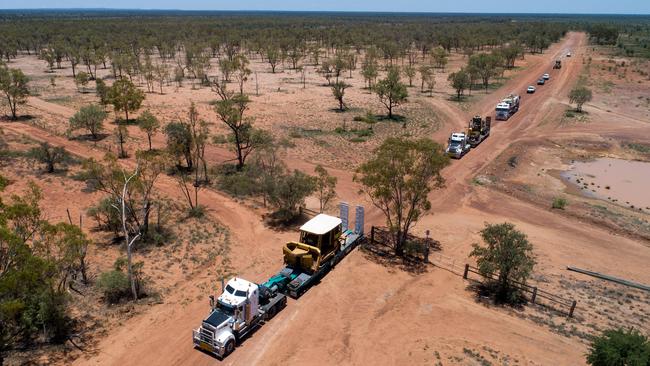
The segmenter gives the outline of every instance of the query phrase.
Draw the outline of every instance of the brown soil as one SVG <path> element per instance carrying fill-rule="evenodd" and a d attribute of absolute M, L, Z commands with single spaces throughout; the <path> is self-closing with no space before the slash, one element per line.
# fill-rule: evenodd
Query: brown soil
<path fill-rule="evenodd" d="M 338 198 L 367 205 L 366 226 L 384 224 L 381 213 L 359 195 L 351 173 L 387 135 L 429 136 L 443 143 L 451 131 L 464 127 L 473 114 L 491 115 L 496 101 L 514 90 L 523 96 L 521 110 L 507 122 L 495 122 L 490 139 L 445 170 L 446 188 L 431 193 L 432 211 L 419 221 L 414 234 L 422 235 L 428 229 L 441 244 L 443 257 L 456 268 L 463 265 L 485 222 L 512 222 L 530 237 L 538 262 L 534 283 L 542 288 L 579 300 L 574 320 L 542 307 L 529 306 L 516 310 L 482 304 L 457 272 L 431 266 L 423 273 L 414 274 L 370 260 L 359 250 L 352 253 L 318 285 L 247 339 L 223 364 L 245 365 L 324 364 L 477 364 L 483 358 L 495 364 L 582 365 L 587 347 L 586 336 L 613 324 L 635 325 L 647 333 L 650 322 L 638 322 L 639 315 L 650 312 L 648 295 L 609 285 L 565 270 L 567 264 L 650 284 L 650 249 L 645 240 L 619 233 L 586 218 L 584 213 L 569 215 L 550 209 L 549 192 L 563 192 L 563 183 L 546 172 L 567 168 L 562 154 L 576 140 L 650 142 L 646 117 L 625 107 L 609 111 L 597 89 L 594 101 L 586 105 L 587 119 L 566 118 L 567 94 L 585 69 L 584 60 L 593 55 L 584 33 L 572 33 L 541 55 L 528 56 L 500 89 L 488 94 L 479 93 L 465 105 L 451 101 L 445 73 L 440 73 L 433 99 L 411 88 L 412 100 L 398 111 L 410 121 L 405 128 L 394 122 L 379 122 L 374 128 L 374 136 L 358 144 L 332 132 L 338 126 L 356 126 L 352 118 L 368 109 L 381 113 L 375 97 L 367 94 L 357 73 L 352 80 L 348 103 L 356 109 L 341 114 L 330 110 L 335 104 L 322 78 L 308 69 L 306 92 L 293 71 L 271 75 L 264 64 L 253 62 L 262 95 L 253 98 L 251 109 L 258 125 L 281 137 L 297 131 L 303 136 L 292 138 L 297 146 L 289 151 L 285 161 L 291 166 L 311 173 L 315 164 L 322 163 L 339 179 Z M 221 260 L 204 265 L 211 271 L 174 271 L 156 285 L 165 289 L 162 302 L 116 322 L 76 364 L 107 365 L 166 364 L 208 365 L 220 361 L 192 348 L 191 331 L 208 312 L 207 296 L 217 289 L 216 272 L 225 266 Z M 208 208 L 210 220 L 229 228 L 229 266 L 235 274 L 261 282 L 281 268 L 281 244 L 297 235 L 293 231 L 280 232 L 264 227 L 259 210 L 213 190 L 203 190 L 200 199 Z M 47 92 L 42 61 L 23 56 L 15 62 L 42 84 L 41 96 L 31 98 L 26 112 L 35 118 L 27 122 L 1 123 L 0 127 L 7 132 L 61 145 L 78 156 L 99 158 L 115 144 L 108 138 L 96 144 L 64 138 L 66 122 L 80 103 L 66 69 L 57 71 L 57 88 Z M 147 94 L 146 105 L 165 121 L 184 117 L 190 99 L 198 103 L 202 117 L 216 120 L 207 103 L 215 96 L 207 89 L 193 89 L 187 84 L 182 88 L 166 87 L 166 95 Z M 58 212 L 66 205 L 80 213 L 95 198 L 83 196 L 80 204 L 61 196 L 48 211 Z M 530 199 L 499 187 L 500 183 L 508 187 L 535 186 L 543 199 Z M 544 72 L 551 72 L 551 80 L 532 95 L 524 95 L 525 88 Z M 181 199 L 174 182 L 165 176 L 159 183 L 160 192 L 173 199 Z M 212 165 L 233 158 L 226 148 L 211 148 L 208 154 Z M 568 48 L 574 56 L 564 61 L 562 70 L 551 70 L 552 62 Z M 128 127 L 135 139 L 130 142 L 130 151 L 145 144 L 144 136 L 134 127 Z M 513 146 L 531 147 L 516 150 L 521 156 L 514 172 L 507 167 Z M 42 182 L 46 198 L 60 196 L 54 183 Z M 105 269 L 104 248 L 98 248 L 93 259 Z M 460 65 L 460 56 L 455 56 L 447 73 Z M 158 148 L 165 144 L 161 134 L 153 141 Z M 648 84 L 633 84 L 648 95 Z M 55 98 L 60 94 L 75 95 L 68 100 Z M 222 134 L 225 130 L 215 122 L 213 130 Z M 246 89 L 254 92 L 254 77 Z M 133 166 L 133 160 L 123 160 L 124 165 Z M 493 178 L 498 184 L 483 184 Z M 80 99 L 93 99 L 86 93 Z"/>

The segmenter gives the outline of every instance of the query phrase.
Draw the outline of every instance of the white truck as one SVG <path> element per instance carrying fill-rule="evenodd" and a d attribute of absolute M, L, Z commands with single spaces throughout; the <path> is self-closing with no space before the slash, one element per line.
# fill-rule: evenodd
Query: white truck
<path fill-rule="evenodd" d="M 447 155 L 459 159 L 463 157 L 471 148 L 469 141 L 466 134 L 462 132 L 458 133 L 452 133 L 448 141 L 448 146 L 446 150 Z"/>
<path fill-rule="evenodd" d="M 496 105 L 496 120 L 508 120 L 512 115 L 518 111 L 520 103 L 520 96 L 515 94 L 510 94 L 500 102 Z"/>
<path fill-rule="evenodd" d="M 244 279 L 235 277 L 228 281 L 219 297 L 215 301 L 214 297 L 210 295 L 210 304 L 212 309 L 208 317 L 204 319 L 200 327 L 193 330 L 193 343 L 195 347 L 223 358 L 232 352 L 241 339 L 255 329 L 265 321 L 271 318 L 280 310 L 286 306 L 287 297 L 275 289 L 270 289 L 263 285 L 258 285 Z"/>

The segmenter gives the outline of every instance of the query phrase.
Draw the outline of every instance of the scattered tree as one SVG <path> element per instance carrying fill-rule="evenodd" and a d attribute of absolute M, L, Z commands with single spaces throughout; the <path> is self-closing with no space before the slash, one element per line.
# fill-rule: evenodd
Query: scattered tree
<path fill-rule="evenodd" d="M 108 94 L 109 88 L 104 81 L 103 79 L 97 78 L 96 80 L 95 78 L 96 88 L 96 93 L 99 100 L 100 105 L 104 106 L 105 107 L 111 103 L 109 99 Z"/>
<path fill-rule="evenodd" d="M 470 57 L 468 65 L 474 67 L 481 79 L 486 92 L 488 91 L 489 83 L 492 78 L 499 74 L 499 70 L 500 58 L 495 54 L 491 54 L 481 53 L 479 54 L 475 54 Z"/>
<path fill-rule="evenodd" d="M 103 129 L 103 123 L 108 114 L 102 109 L 102 108 L 94 104 L 82 107 L 74 116 L 70 118 L 69 123 L 68 133 L 80 129 L 85 129 L 92 135 L 93 140 L 97 140 L 99 134 Z"/>
<path fill-rule="evenodd" d="M 128 158 L 128 154 L 125 149 L 124 145 L 129 137 L 129 132 L 125 124 L 120 123 L 115 130 L 114 134 L 118 147 L 119 152 L 118 157 L 122 159 Z"/>
<path fill-rule="evenodd" d="M 88 84 L 90 79 L 88 74 L 82 71 L 75 76 L 74 80 L 77 87 L 78 91 L 85 93 L 86 91 L 85 89 Z M 80 88 L 81 85 L 81 90 Z"/>
<path fill-rule="evenodd" d="M 448 62 L 448 57 L 447 53 L 443 47 L 437 47 L 433 50 L 432 55 L 432 56 L 435 66 L 444 70 L 444 69 Z"/>
<path fill-rule="evenodd" d="M 402 138 L 389 137 L 384 142 L 375 152 L 375 156 L 361 165 L 354 177 L 354 181 L 361 183 L 362 187 L 361 191 L 367 194 L 375 206 L 383 212 L 386 217 L 387 224 L 393 236 L 396 254 L 402 256 L 410 228 L 415 224 L 423 213 L 431 209 L 431 204 L 427 198 L 432 189 L 439 188 L 444 185 L 444 180 L 440 173 L 443 168 L 450 163 L 441 145 L 429 139 L 410 140 Z"/>
<path fill-rule="evenodd" d="M 164 129 L 164 132 L 167 138 L 167 150 L 171 156 L 175 157 L 177 162 L 177 167 L 182 167 L 181 159 L 185 159 L 185 165 L 187 170 L 192 170 L 194 163 L 192 153 L 192 134 L 190 130 L 190 126 L 186 123 L 181 121 L 167 123 Z"/>
<path fill-rule="evenodd" d="M 11 69 L 0 65 L 0 91 L 4 94 L 9 106 L 12 120 L 17 120 L 17 105 L 25 104 L 30 93 L 28 87 L 29 78 L 19 69 Z"/>
<path fill-rule="evenodd" d="M 38 147 L 34 147 L 29 151 L 29 155 L 40 163 L 45 164 L 47 173 L 53 173 L 55 170 L 55 166 L 66 162 L 70 159 L 70 155 L 63 147 L 59 146 L 56 147 L 51 145 L 47 142 L 41 142 Z"/>
<path fill-rule="evenodd" d="M 592 91 L 584 86 L 578 86 L 570 91 L 569 96 L 570 103 L 576 103 L 576 111 L 580 113 L 582 112 L 582 108 L 584 104 L 592 100 Z"/>
<path fill-rule="evenodd" d="M 525 284 L 532 273 L 535 263 L 532 244 L 528 240 L 525 234 L 515 229 L 514 225 L 510 223 L 501 224 L 486 224 L 480 235 L 487 246 L 484 247 L 474 243 L 470 256 L 477 258 L 478 271 L 487 279 L 487 286 L 494 290 L 496 301 L 517 302 L 520 298 L 519 284 Z M 497 276 L 496 280 L 492 280 L 493 276 Z"/>
<path fill-rule="evenodd" d="M 138 126 L 141 130 L 147 134 L 148 143 L 149 147 L 148 150 L 151 151 L 152 149 L 152 136 L 157 133 L 160 128 L 160 123 L 156 117 L 148 110 L 145 110 L 137 119 Z"/>
<path fill-rule="evenodd" d="M 247 157 L 257 148 L 268 142 L 268 134 L 260 130 L 254 128 L 250 119 L 244 118 L 244 114 L 248 107 L 250 100 L 246 94 L 232 92 L 227 89 L 225 83 L 214 82 L 213 89 L 220 98 L 215 105 L 215 111 L 217 115 L 226 126 L 230 129 L 231 133 L 229 139 L 233 144 L 237 159 L 237 169 L 240 170 L 244 167 Z"/>
<path fill-rule="evenodd" d="M 316 178 L 316 191 L 318 195 L 319 201 L 319 207 L 321 214 L 332 199 L 336 197 L 336 190 L 337 178 L 330 175 L 324 167 L 320 165 L 315 166 Z"/>
<path fill-rule="evenodd" d="M 399 71 L 396 67 L 391 67 L 388 71 L 387 77 L 377 83 L 374 89 L 379 97 L 380 101 L 388 110 L 388 118 L 393 118 L 393 109 L 407 100 L 408 94 L 406 87 L 400 80 Z"/>
<path fill-rule="evenodd" d="M 345 83 L 344 81 L 337 81 L 331 85 L 332 92 L 335 99 L 338 101 L 339 105 L 339 110 L 342 111 L 346 108 L 346 104 L 344 103 L 344 99 L 345 91 L 350 85 Z"/>
<path fill-rule="evenodd" d="M 306 174 L 298 170 L 294 170 L 292 174 L 288 174 L 279 176 L 274 188 L 273 195 L 270 196 L 270 203 L 276 208 L 275 217 L 285 222 L 290 220 L 296 216 L 299 207 L 304 206 L 304 199 L 312 194 L 316 189 L 316 178 Z"/>
<path fill-rule="evenodd" d="M 128 79 L 123 78 L 114 82 L 114 84 L 108 89 L 108 98 L 116 110 L 123 111 L 125 114 L 125 122 L 128 123 L 129 119 L 129 112 L 137 111 L 141 106 L 145 98 L 145 94 L 140 90 Z"/>
<path fill-rule="evenodd" d="M 448 78 L 452 86 L 456 90 L 457 98 L 460 102 L 461 97 L 466 89 L 470 86 L 470 80 L 469 75 L 465 69 L 461 69 L 458 71 L 450 74 Z"/>
<path fill-rule="evenodd" d="M 404 72 L 407 77 L 409 81 L 409 86 L 412 87 L 413 85 L 413 79 L 414 79 L 416 75 L 416 71 L 415 67 L 411 66 L 408 66 L 404 67 Z"/>

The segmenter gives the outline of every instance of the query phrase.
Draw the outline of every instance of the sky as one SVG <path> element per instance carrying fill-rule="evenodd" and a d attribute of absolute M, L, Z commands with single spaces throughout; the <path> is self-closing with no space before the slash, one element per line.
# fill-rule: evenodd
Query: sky
<path fill-rule="evenodd" d="M 126 9 L 168 9 L 191 10 L 245 10 L 306 11 L 370 11 L 393 12 L 448 12 L 481 13 L 561 13 L 650 14 L 650 0 L 509 0 L 455 0 L 451 1 L 429 0 L 325 0 L 317 1 L 293 0 L 185 0 L 181 1 L 177 0 L 24 0 L 18 1 L 0 0 L 0 9 L 55 8 L 103 8 Z"/>

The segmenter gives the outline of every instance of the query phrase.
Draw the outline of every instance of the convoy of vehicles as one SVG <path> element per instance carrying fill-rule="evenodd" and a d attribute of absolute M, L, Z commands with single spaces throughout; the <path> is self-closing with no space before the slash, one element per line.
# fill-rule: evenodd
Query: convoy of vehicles
<path fill-rule="evenodd" d="M 193 330 L 193 343 L 195 347 L 222 358 L 233 352 L 237 344 L 246 336 L 270 319 L 287 305 L 287 296 L 297 299 L 328 272 L 363 240 L 364 209 L 360 206 L 356 206 L 356 217 L 354 230 L 348 228 L 348 204 L 340 203 L 340 218 L 324 214 L 319 214 L 300 227 L 300 241 L 286 243 L 283 248 L 284 268 L 261 285 L 238 277 L 232 278 L 224 285 L 222 279 L 222 294 L 216 299 L 210 295 L 210 312 L 199 327 Z M 470 121 L 467 132 L 451 133 L 446 151 L 449 156 L 459 159 L 489 136 L 491 127 L 491 117 L 474 116 Z M 518 111 L 520 103 L 520 95 L 510 94 L 496 105 L 496 120 L 507 120 Z M 541 85 L 551 78 L 547 72 L 536 82 Z M 532 85 L 527 88 L 527 94 L 535 93 L 536 88 Z M 552 68 L 561 69 L 561 61 L 557 60 Z M 571 57 L 570 51 L 565 57 Z"/>
<path fill-rule="evenodd" d="M 223 358 L 232 352 L 240 341 L 271 318 L 287 305 L 287 295 L 296 299 L 321 278 L 363 240 L 364 210 L 362 206 L 356 206 L 355 229 L 348 229 L 348 204 L 340 203 L 340 218 L 324 214 L 319 214 L 300 227 L 300 241 L 286 243 L 283 248 L 285 267 L 277 274 L 268 279 L 265 283 L 259 284 L 237 277 L 230 279 L 225 286 L 222 281 L 222 293 L 216 300 L 210 295 L 210 312 L 198 328 L 193 330 L 193 344 L 197 348 Z"/>

